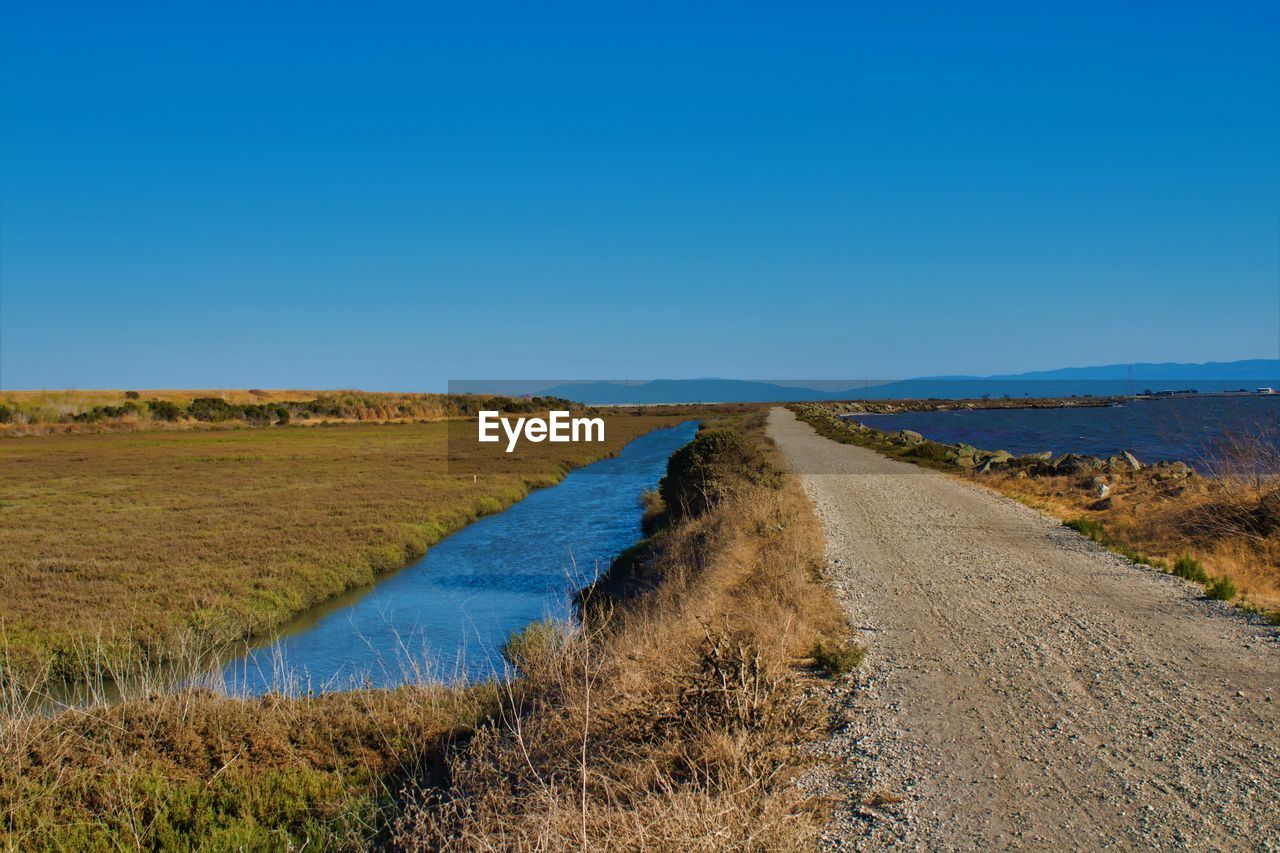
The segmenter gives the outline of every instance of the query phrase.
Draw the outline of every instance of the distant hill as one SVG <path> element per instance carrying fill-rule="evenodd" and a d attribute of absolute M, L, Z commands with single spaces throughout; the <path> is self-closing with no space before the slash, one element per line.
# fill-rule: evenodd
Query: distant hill
<path fill-rule="evenodd" d="M 1091 367 L 1070 368 L 986 377 L 992 379 L 1045 380 L 1125 380 L 1131 371 L 1135 380 L 1154 380 L 1250 381 L 1274 379 L 1280 374 L 1280 359 L 1252 359 L 1231 362 L 1210 362 L 1198 364 L 1182 363 L 1150 363 L 1114 364 Z"/>
<path fill-rule="evenodd" d="M 1137 363 L 1068 368 L 982 377 L 968 376 L 946 376 L 924 377 L 880 385 L 871 389 L 863 397 L 879 399 L 935 398 L 960 398 L 988 396 L 1032 397 L 1109 396 L 1135 393 L 1192 389 L 1210 393 L 1244 389 L 1252 390 L 1261 385 L 1274 385 L 1280 381 L 1280 359 L 1253 359 L 1232 362 L 1188 363 Z"/>
<path fill-rule="evenodd" d="M 1261 385 L 1280 386 L 1280 359 L 1254 359 L 1231 362 L 1113 364 L 981 377 L 964 375 L 923 377 L 868 385 L 850 381 L 847 387 L 830 390 L 832 382 L 815 380 L 813 385 L 827 385 L 827 389 L 770 382 L 711 378 L 633 382 L 595 381 L 562 383 L 538 390 L 539 394 L 561 397 L 592 405 L 741 402 L 786 402 L 859 399 L 974 398 L 985 396 L 1038 397 L 1109 396 L 1152 391 L 1196 389 L 1204 393 L 1256 388 Z"/>
<path fill-rule="evenodd" d="M 813 388 L 787 386 L 766 382 L 725 379 L 691 379 L 687 380 L 655 380 L 637 383 L 628 383 L 604 381 L 559 384 L 539 391 L 543 395 L 561 397 L 590 405 L 745 402 L 793 402 L 813 400 L 840 399 L 848 393 L 833 394 Z"/>

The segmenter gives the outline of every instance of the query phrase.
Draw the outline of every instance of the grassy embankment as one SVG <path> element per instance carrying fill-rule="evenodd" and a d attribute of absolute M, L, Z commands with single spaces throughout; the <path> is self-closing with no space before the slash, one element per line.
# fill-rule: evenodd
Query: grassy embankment
<path fill-rule="evenodd" d="M 584 625 L 534 625 L 508 646 L 522 676 L 503 689 L 491 684 L 463 691 L 425 686 L 317 697 L 271 697 L 243 702 L 191 689 L 53 716 L 8 718 L 0 740 L 0 799 L 5 803 L 7 841 L 14 846 L 160 846 L 170 842 L 224 849 L 314 843 L 351 848 L 390 841 L 403 848 L 796 848 L 814 838 L 821 806 L 804 798 L 791 781 L 805 761 L 799 748 L 825 726 L 825 709 L 804 688 L 818 674 L 815 657 L 836 671 L 859 662 L 859 650 L 843 644 L 849 628 L 820 578 L 823 556 L 820 528 L 795 480 L 781 473 L 757 416 L 732 418 L 731 430 L 705 432 L 674 460 L 659 495 L 649 496 L 648 539 L 624 557 L 597 590 L 583 594 Z"/>
<path fill-rule="evenodd" d="M 794 406 L 797 415 L 830 439 L 864 446 L 897 459 L 954 473 L 1017 499 L 1061 520 L 1094 540 L 1134 560 L 1203 584 L 1208 595 L 1235 603 L 1280 622 L 1280 468 L 1269 462 L 1271 474 L 1246 481 L 1223 471 L 1214 476 L 1196 475 L 1177 465 L 1131 468 L 1122 464 L 1067 474 L 1054 472 L 1040 460 L 1029 457 L 1009 459 L 979 474 L 984 452 L 927 441 L 905 441 L 899 436 L 838 419 L 829 405 Z M 1102 482 L 1108 487 L 1105 499 L 1098 492 Z"/>
<path fill-rule="evenodd" d="M 571 468 L 616 451 L 635 436 L 679 419 L 609 414 L 605 444 L 526 444 L 517 453 L 449 460 L 449 429 L 475 429 L 464 421 L 301 428 L 277 426 L 221 432 L 191 430 L 36 436 L 0 441 L 0 589 L 0 621 L 6 651 L 0 667 L 28 678 L 39 673 L 76 678 L 85 675 L 85 660 L 120 668 L 127 662 L 157 662 L 265 632 L 304 609 L 413 560 L 442 537 L 482 515 L 498 511 L 536 488 L 556 482 Z"/>
<path fill-rule="evenodd" d="M 531 411 L 570 407 L 574 404 L 552 398 L 517 399 L 478 395 L 382 393 L 354 391 L 271 391 L 249 390 L 53 391 L 0 391 L 0 436 L 24 436 L 57 433 L 87 433 L 142 430 L 229 429 L 290 423 L 314 424 L 429 421 L 473 416 L 479 408 L 501 408 L 511 411 Z"/>

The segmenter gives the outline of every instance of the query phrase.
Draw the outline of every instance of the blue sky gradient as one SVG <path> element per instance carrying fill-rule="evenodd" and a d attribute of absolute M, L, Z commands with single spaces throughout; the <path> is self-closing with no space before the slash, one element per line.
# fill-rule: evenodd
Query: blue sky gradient
<path fill-rule="evenodd" d="M 0 78 L 0 384 L 4 387 L 346 387 L 441 390 L 449 378 L 532 376 L 777 378 L 1009 373 L 1071 365 L 1277 357 L 1280 345 L 1280 6 L 1274 3 L 1106 4 L 854 4 L 299 4 L 21 4 L 4 0 Z"/>

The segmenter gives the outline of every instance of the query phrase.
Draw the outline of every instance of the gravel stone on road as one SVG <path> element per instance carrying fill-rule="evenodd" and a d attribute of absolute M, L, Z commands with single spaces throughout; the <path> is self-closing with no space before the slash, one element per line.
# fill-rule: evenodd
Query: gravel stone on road
<path fill-rule="evenodd" d="M 769 431 L 812 498 L 828 539 L 829 576 L 869 657 L 855 679 L 831 689 L 838 725 L 822 748 L 832 771 L 815 783 L 839 803 L 824 840 L 830 847 L 1095 848 L 1101 845 L 1280 850 L 1280 646 L 1276 628 L 1203 596 L 1198 586 L 1136 564 L 1107 551 L 1028 507 L 954 478 L 823 438 L 784 408 L 770 412 Z"/>

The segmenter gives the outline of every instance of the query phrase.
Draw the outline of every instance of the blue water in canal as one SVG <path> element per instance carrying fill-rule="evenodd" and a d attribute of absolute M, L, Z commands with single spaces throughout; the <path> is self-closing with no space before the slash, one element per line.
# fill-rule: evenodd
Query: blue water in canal
<path fill-rule="evenodd" d="M 573 594 L 609 567 L 615 556 L 642 537 L 640 494 L 657 486 L 671 454 L 694 437 L 698 425 L 693 421 L 633 439 L 618 455 L 574 471 L 557 485 L 536 491 L 503 512 L 478 521 L 441 541 L 417 562 L 367 588 L 353 592 L 293 621 L 276 640 L 226 664 L 222 675 L 230 690 L 256 693 L 284 687 L 280 675 L 289 672 L 293 688 L 318 692 L 369 685 L 383 687 L 417 680 L 420 675 L 451 681 L 482 678 L 504 671 L 499 648 L 509 636 L 537 619 L 570 616 Z"/>

